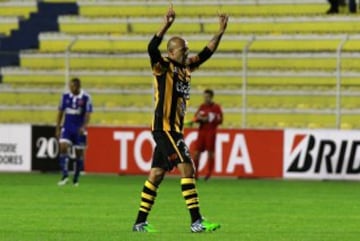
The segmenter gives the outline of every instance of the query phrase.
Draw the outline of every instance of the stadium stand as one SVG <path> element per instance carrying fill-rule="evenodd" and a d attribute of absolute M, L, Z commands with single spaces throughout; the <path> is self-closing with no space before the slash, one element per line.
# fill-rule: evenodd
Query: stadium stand
<path fill-rule="evenodd" d="M 174 1 L 178 18 L 169 34 L 184 34 L 193 53 L 201 50 L 218 26 L 215 16 L 218 10 L 231 14 L 229 27 L 217 54 L 198 71 L 194 73 L 192 86 L 191 113 L 201 102 L 201 91 L 207 87 L 214 88 L 217 93 L 216 98 L 225 108 L 225 127 L 241 127 L 242 115 L 243 67 L 247 65 L 247 126 L 254 128 L 279 128 L 288 127 L 335 128 L 336 88 L 336 71 L 339 66 L 336 53 L 341 42 L 347 38 L 343 48 L 341 67 L 342 73 L 342 128 L 356 128 L 360 126 L 356 118 L 360 105 L 356 99 L 360 89 L 360 43 L 358 33 L 360 29 L 357 16 L 324 16 L 327 5 L 321 1 L 280 0 L 272 1 L 268 0 L 222 1 L 207 0 L 195 1 Z M 66 58 L 69 58 L 69 76 L 78 76 L 83 80 L 84 86 L 93 96 L 96 111 L 92 123 L 100 124 L 148 125 L 152 114 L 151 78 L 146 50 L 147 43 L 157 28 L 168 3 L 164 1 L 129 1 L 47 0 L 38 2 L 29 0 L 21 2 L 0 1 L 0 43 L 17 36 L 21 45 L 0 50 L 5 61 L 0 61 L 2 81 L 0 88 L 0 122 L 20 122 L 53 123 L 56 106 L 66 78 Z M 251 40 L 255 40 L 249 46 L 248 55 L 243 52 Z M 31 32 L 31 22 L 40 24 Z M 29 43 L 22 43 L 31 35 Z M 15 58 L 5 58 L 8 54 Z"/>
<path fill-rule="evenodd" d="M 6 36 L 10 35 L 11 30 L 19 28 L 18 27 L 18 19 L 15 17 L 1 17 L 0 22 L 0 35 L 6 35 Z"/>
<path fill-rule="evenodd" d="M 316 16 L 314 17 L 232 17 L 232 24 L 227 28 L 227 34 L 255 34 L 259 35 L 272 34 L 281 34 L 316 33 L 320 34 L 337 33 L 358 33 L 360 29 L 357 23 L 357 17 L 341 16 L 329 17 L 325 18 Z M 136 19 L 120 17 L 118 18 L 113 17 L 107 18 L 90 18 L 82 17 L 60 17 L 59 20 L 61 32 L 69 34 L 109 34 L 113 35 L 132 34 L 140 33 L 145 34 L 153 34 L 154 29 L 158 28 L 159 18 L 145 18 L 140 16 Z M 169 31 L 169 33 L 198 34 L 196 33 L 210 34 L 217 30 L 218 26 L 216 19 L 212 17 L 190 17 L 179 20 Z M 331 29 L 327 28 L 331 22 Z"/>
<path fill-rule="evenodd" d="M 36 1 L 23 1 L 19 2 L 7 1 L 0 1 L 1 6 L 0 11 L 0 16 L 5 17 L 14 17 L 25 18 L 25 19 L 29 18 L 30 14 L 37 11 L 37 8 Z"/>

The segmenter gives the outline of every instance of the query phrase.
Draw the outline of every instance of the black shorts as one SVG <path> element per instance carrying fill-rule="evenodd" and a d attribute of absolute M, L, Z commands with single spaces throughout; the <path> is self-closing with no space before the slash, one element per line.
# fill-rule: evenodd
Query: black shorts
<path fill-rule="evenodd" d="M 156 145 L 153 155 L 152 168 L 157 167 L 169 171 L 171 170 L 180 163 L 193 163 L 190 154 L 189 149 L 186 145 L 182 134 L 174 132 L 160 131 L 153 131 L 152 134 L 155 141 Z"/>

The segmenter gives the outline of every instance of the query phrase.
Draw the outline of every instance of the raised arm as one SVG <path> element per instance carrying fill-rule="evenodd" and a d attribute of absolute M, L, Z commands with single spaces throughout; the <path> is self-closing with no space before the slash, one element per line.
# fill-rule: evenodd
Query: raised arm
<path fill-rule="evenodd" d="M 188 63 L 189 67 L 193 70 L 197 68 L 203 63 L 211 57 L 212 55 L 216 50 L 227 27 L 228 19 L 228 15 L 224 14 L 219 14 L 219 29 L 218 31 L 209 42 L 205 48 L 197 55 L 192 57 L 193 58 L 189 58 Z"/>
<path fill-rule="evenodd" d="M 211 52 L 215 52 L 225 31 L 227 27 L 228 19 L 229 18 L 228 15 L 224 14 L 220 14 L 219 17 L 219 29 L 217 33 L 214 36 L 209 42 L 207 46 L 207 47 Z"/>
<path fill-rule="evenodd" d="M 161 43 L 163 37 L 167 31 L 171 26 L 173 23 L 175 19 L 175 12 L 173 9 L 172 3 L 164 17 L 164 21 L 159 30 L 154 36 L 151 40 L 148 46 L 148 52 L 150 56 L 152 66 L 157 63 L 161 61 L 162 58 L 161 55 L 159 48 L 158 48 Z"/>
<path fill-rule="evenodd" d="M 169 8 L 165 16 L 164 17 L 164 22 L 160 29 L 159 30 L 156 34 L 156 36 L 162 38 L 165 34 L 167 31 L 171 26 L 175 20 L 175 17 L 176 15 L 172 4 L 170 4 Z"/>

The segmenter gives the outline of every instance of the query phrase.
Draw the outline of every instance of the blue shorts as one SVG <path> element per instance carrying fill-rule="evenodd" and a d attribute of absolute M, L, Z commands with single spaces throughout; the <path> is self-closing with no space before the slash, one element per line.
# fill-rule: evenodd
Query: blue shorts
<path fill-rule="evenodd" d="M 85 134 L 78 134 L 80 133 L 76 130 L 70 130 L 63 128 L 62 128 L 61 132 L 61 136 L 59 141 L 60 143 L 63 142 L 68 143 L 76 148 L 81 149 L 86 148 L 87 142 L 87 135 L 86 131 Z"/>

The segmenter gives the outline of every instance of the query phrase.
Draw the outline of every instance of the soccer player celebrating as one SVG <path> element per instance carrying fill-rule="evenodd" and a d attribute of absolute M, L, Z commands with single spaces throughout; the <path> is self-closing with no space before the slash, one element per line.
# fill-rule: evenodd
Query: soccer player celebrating
<path fill-rule="evenodd" d="M 148 179 L 145 183 L 141 195 L 141 203 L 137 218 L 133 227 L 133 231 L 142 232 L 155 232 L 156 230 L 147 222 L 147 218 L 155 201 L 157 190 L 163 179 L 167 171 L 172 170 L 175 166 L 179 170 L 181 177 L 181 190 L 191 217 L 191 224 L 190 228 L 192 232 L 214 231 L 220 227 L 220 225 L 205 220 L 200 213 L 198 193 L 197 193 L 194 175 L 194 166 L 188 148 L 185 143 L 182 134 L 185 115 L 190 92 L 190 80 L 191 72 L 198 68 L 204 62 L 209 59 L 216 50 L 227 26 L 228 16 L 224 14 L 219 14 L 219 30 L 202 51 L 198 55 L 188 58 L 189 49 L 186 41 L 182 38 L 177 36 L 171 37 L 167 43 L 167 57 L 162 57 L 158 47 L 161 43 L 164 35 L 173 23 L 175 19 L 175 12 L 171 4 L 164 18 L 164 23 L 159 30 L 151 40 L 148 47 L 154 79 L 155 99 L 155 111 L 152 126 L 152 134 L 155 141 L 156 145 L 153 155 L 152 167 Z"/>
<path fill-rule="evenodd" d="M 65 185 L 68 181 L 68 161 L 69 157 L 68 154 L 70 146 L 74 146 L 76 155 L 76 162 L 73 180 L 73 185 L 78 186 L 80 173 L 83 169 L 84 151 L 86 147 L 86 143 L 87 135 L 86 128 L 90 120 L 90 115 L 92 111 L 92 104 L 90 95 L 85 92 L 81 89 L 81 83 L 79 78 L 73 78 L 69 83 L 69 87 L 70 91 L 63 94 L 61 100 L 57 117 L 56 132 L 56 136 L 59 140 L 60 152 L 60 156 L 59 161 L 62 172 L 61 180 L 58 183 L 59 186 Z M 65 112 L 65 117 L 63 125 L 61 129 L 64 114 Z"/>
<path fill-rule="evenodd" d="M 194 155 L 195 171 L 196 171 L 195 176 L 196 180 L 198 177 L 198 172 L 199 162 L 200 156 L 202 152 L 207 151 L 208 155 L 208 171 L 204 180 L 208 180 L 211 176 L 214 166 L 214 155 L 216 138 L 216 134 L 217 126 L 221 124 L 223 120 L 223 115 L 221 107 L 217 104 L 213 102 L 214 91 L 210 89 L 206 89 L 204 92 L 204 103 L 200 106 L 195 115 L 193 121 L 199 123 L 198 137 L 196 143 L 196 147 Z"/>

